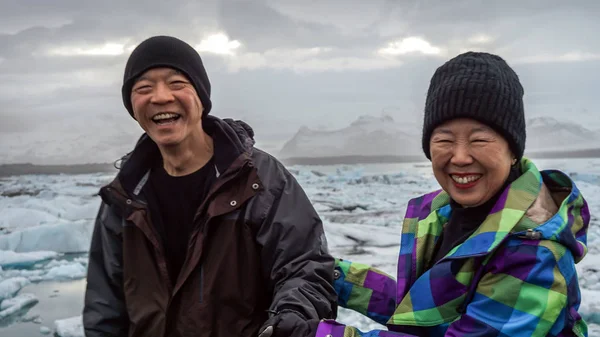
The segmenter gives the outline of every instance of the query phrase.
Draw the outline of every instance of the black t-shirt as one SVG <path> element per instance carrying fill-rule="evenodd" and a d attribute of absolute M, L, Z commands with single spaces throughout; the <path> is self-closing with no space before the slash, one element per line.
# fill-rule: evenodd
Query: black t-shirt
<path fill-rule="evenodd" d="M 211 160 L 200 169 L 195 172 L 185 176 L 170 176 L 165 170 L 161 162 L 157 163 L 151 172 L 149 179 L 149 186 L 152 198 L 151 202 L 154 225 L 158 230 L 162 237 L 163 244 L 166 255 L 170 277 L 173 283 L 176 281 L 186 257 L 189 240 L 193 226 L 194 217 L 199 207 L 206 197 L 212 184 L 216 178 L 216 171 L 212 157 Z"/>

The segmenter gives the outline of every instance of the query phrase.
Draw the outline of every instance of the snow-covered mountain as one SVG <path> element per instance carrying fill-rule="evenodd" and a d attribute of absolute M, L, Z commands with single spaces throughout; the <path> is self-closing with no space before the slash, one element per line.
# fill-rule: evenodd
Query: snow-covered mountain
<path fill-rule="evenodd" d="M 363 156 L 386 156 L 421 155 L 421 123 L 396 121 L 390 116 L 377 117 L 367 116 L 361 116 L 347 127 L 342 129 L 326 131 L 313 129 L 303 126 L 289 141 L 285 143 L 279 154 L 282 158 L 317 157 L 333 157 L 358 155 Z M 527 120 L 527 136 L 526 151 L 533 152 L 556 150 L 579 149 L 600 148 L 600 132 L 593 131 L 573 122 L 562 121 L 549 117 L 538 117 Z"/>
<path fill-rule="evenodd" d="M 549 117 L 538 117 L 527 120 L 527 137 L 526 150 L 530 151 L 541 150 L 556 150 L 571 149 L 596 148 L 600 148 L 600 132 L 590 130 L 581 125 L 574 122 L 562 121 Z"/>
<path fill-rule="evenodd" d="M 363 156 L 368 155 L 372 156 L 385 155 L 412 155 L 421 153 L 420 138 L 421 128 L 419 124 L 398 122 L 389 116 L 378 117 L 362 116 L 348 126 L 342 129 L 328 131 L 314 130 L 304 126 L 284 145 L 279 154 L 282 158 L 303 157 L 330 157 L 359 155 Z"/>

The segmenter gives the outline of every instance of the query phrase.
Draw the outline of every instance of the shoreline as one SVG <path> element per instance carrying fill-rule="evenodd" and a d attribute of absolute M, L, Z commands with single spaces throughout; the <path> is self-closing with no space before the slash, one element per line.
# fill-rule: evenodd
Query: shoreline
<path fill-rule="evenodd" d="M 358 155 L 336 156 L 310 157 L 276 157 L 286 166 L 302 165 L 311 166 L 336 165 L 373 164 L 416 163 L 428 162 L 424 155 L 420 154 L 418 155 Z M 62 165 L 40 165 L 25 163 L 18 164 L 0 164 L 0 177 L 18 176 L 25 175 L 49 175 L 66 174 L 70 175 L 79 174 L 112 173 L 118 172 L 113 163 L 100 163 L 84 164 Z M 524 154 L 526 158 L 537 159 L 596 158 L 600 158 L 600 148 L 594 148 L 590 149 L 570 150 L 536 151 Z"/>
<path fill-rule="evenodd" d="M 56 165 L 46 165 L 24 164 L 4 164 L 0 165 L 0 177 L 16 176 L 21 175 L 46 175 L 69 174 L 67 175 L 80 174 L 110 173 L 119 171 L 113 166 L 113 163 L 95 163 L 93 164 Z"/>
<path fill-rule="evenodd" d="M 359 164 L 378 164 L 401 163 L 418 163 L 427 162 L 425 155 L 408 155 L 404 156 L 388 155 L 378 155 L 374 156 L 362 155 L 349 155 L 347 156 L 335 156 L 313 157 L 291 157 L 279 159 L 286 165 L 305 165 L 309 166 L 328 165 Z M 600 158 L 600 148 L 591 148 L 593 149 L 570 150 L 540 151 L 525 153 L 525 157 L 532 159 L 556 159 L 577 158 L 581 159 L 588 158 Z"/>

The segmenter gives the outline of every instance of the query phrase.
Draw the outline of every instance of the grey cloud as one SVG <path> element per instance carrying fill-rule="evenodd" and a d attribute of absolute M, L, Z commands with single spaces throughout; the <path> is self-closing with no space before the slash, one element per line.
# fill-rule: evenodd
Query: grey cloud
<path fill-rule="evenodd" d="M 67 46 L 88 46 L 112 42 L 135 44 L 153 34 L 171 34 L 195 44 L 208 34 L 221 31 L 243 43 L 240 54 L 250 52 L 261 53 L 273 49 L 332 47 L 331 51 L 314 57 L 320 60 L 354 58 L 371 59 L 376 51 L 391 41 L 411 36 L 420 36 L 434 45 L 451 48 L 446 56 L 424 56 L 419 53 L 397 56 L 404 64 L 386 69 L 330 71 L 295 71 L 265 67 L 229 73 L 228 58 L 208 53 L 202 53 L 213 87 L 214 114 L 221 117 L 232 117 L 246 120 L 255 128 L 258 144 L 274 150 L 301 126 L 333 128 L 343 127 L 360 115 L 390 114 L 398 120 L 419 124 L 429 80 L 435 69 L 460 48 L 475 48 L 479 46 L 466 41 L 480 32 L 492 36 L 495 40 L 479 47 L 499 54 L 513 64 L 525 86 L 528 116 L 545 115 L 578 119 L 592 128 L 599 129 L 596 87 L 600 87 L 600 60 L 573 62 L 524 63 L 522 58 L 543 55 L 555 56 L 570 52 L 600 53 L 600 44 L 595 32 L 600 31 L 599 11 L 600 1 L 537 1 L 513 0 L 501 2 L 465 1 L 334 0 L 314 2 L 287 0 L 242 1 L 238 0 L 180 1 L 176 4 L 159 0 L 141 1 L 24 1 L 3 1 L 0 5 L 0 106 L 0 118 L 7 121 L 0 126 L 0 139 L 10 142 L 15 136 L 43 132 L 49 143 L 84 137 L 91 143 L 110 144 L 131 141 L 141 132 L 122 106 L 120 94 L 121 77 L 127 56 L 49 56 L 45 53 L 52 48 Z M 109 161 L 118 153 L 134 145 L 128 143 L 98 160 Z M 96 161 L 91 152 L 87 158 L 73 158 L 73 161 Z M 1 145 L 0 158 L 4 158 L 8 147 Z M 113 138 L 121 133 L 127 137 Z"/>
<path fill-rule="evenodd" d="M 151 35 L 164 34 L 181 36 L 187 39 L 198 39 L 212 27 L 216 29 L 215 15 L 216 11 L 215 2 L 203 0 L 201 5 L 195 2 L 182 2 L 175 6 L 168 2 L 155 0 L 138 3 L 123 1 L 95 1 L 91 2 L 69 1 L 39 1 L 13 2 L 1 5 L 7 10 L 0 10 L 0 31 L 2 31 L 3 19 L 10 17 L 14 20 L 44 13 L 49 16 L 66 17 L 68 22 L 58 27 L 49 28 L 32 21 L 31 26 L 14 33 L 0 34 L 0 56 L 6 58 L 22 56 L 32 52 L 45 50 L 51 47 L 60 47 L 64 45 L 90 45 L 118 41 L 137 43 Z"/>
<path fill-rule="evenodd" d="M 528 1 L 512 0 L 492 2 L 465 0 L 448 1 L 442 0 L 415 0 L 413 1 L 389 1 L 388 4 L 391 8 L 389 19 L 406 19 L 426 25 L 445 23 L 461 23 L 465 24 L 482 23 L 488 23 L 506 20 L 519 20 L 523 18 L 530 18 L 550 12 L 559 14 L 569 12 L 574 12 L 591 16 L 600 9 L 598 2 L 591 0 L 579 1 L 575 4 L 559 0 L 537 1 Z"/>
<path fill-rule="evenodd" d="M 261 51 L 275 47 L 311 47 L 335 44 L 337 36 L 334 27 L 324 24 L 316 24 L 299 20 L 295 20 L 279 12 L 262 1 L 234 0 L 224 0 L 219 7 L 219 20 L 223 28 L 232 38 L 241 40 L 249 51 Z"/>

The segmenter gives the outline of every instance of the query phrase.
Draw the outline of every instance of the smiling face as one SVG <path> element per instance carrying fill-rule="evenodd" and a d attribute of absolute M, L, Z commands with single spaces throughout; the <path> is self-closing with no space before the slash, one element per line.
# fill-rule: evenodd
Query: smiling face
<path fill-rule="evenodd" d="M 155 68 L 147 71 L 139 77 L 133 86 L 131 94 L 131 99 L 134 115 L 139 124 L 154 142 L 160 147 L 181 145 L 185 140 L 192 138 L 197 133 L 203 133 L 201 123 L 203 107 L 194 87 L 188 78 L 179 71 L 169 68 Z"/>
<path fill-rule="evenodd" d="M 493 197 L 504 184 L 508 177 L 514 160 L 508 142 L 498 133 L 489 127 L 472 119 L 455 119 L 441 125 L 434 130 L 430 139 L 430 151 L 433 171 L 436 179 L 440 185 L 450 196 L 453 200 L 464 207 L 472 207 L 481 205 Z"/>

